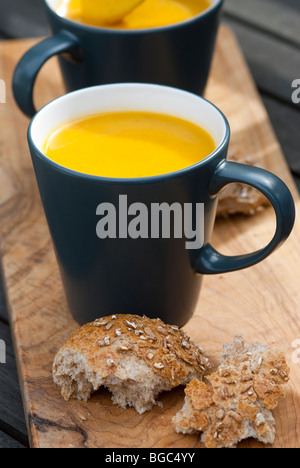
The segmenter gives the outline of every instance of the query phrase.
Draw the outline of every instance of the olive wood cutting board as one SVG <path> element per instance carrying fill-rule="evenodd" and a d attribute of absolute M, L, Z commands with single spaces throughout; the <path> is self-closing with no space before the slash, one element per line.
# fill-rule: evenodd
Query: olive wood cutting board
<path fill-rule="evenodd" d="M 202 446 L 196 435 L 185 436 L 176 434 L 171 423 L 171 418 L 182 405 L 184 394 L 182 387 L 160 397 L 164 408 L 157 407 L 143 415 L 139 415 L 132 409 L 124 410 L 112 405 L 109 393 L 104 390 L 99 392 L 86 404 L 78 401 L 64 402 L 52 381 L 51 370 L 54 356 L 63 342 L 77 327 L 67 308 L 60 278 L 33 171 L 26 139 L 28 120 L 17 110 L 10 89 L 13 70 L 21 55 L 36 42 L 33 40 L 0 42 L 0 76 L 7 84 L 7 103 L 0 105 L 0 209 L 2 260 L 25 411 L 32 447 L 44 448 L 63 447 L 130 447 L 193 448 Z M 287 387 L 287 398 L 276 408 L 277 432 L 275 447 L 300 447 L 300 363 L 296 364 L 295 340 L 300 339 L 300 223 L 296 222 L 295 230 L 285 245 L 262 264 L 245 271 L 205 278 L 201 296 L 195 315 L 186 328 L 193 340 L 203 346 L 214 363 L 218 362 L 223 343 L 231 341 L 235 334 L 244 334 L 247 341 L 258 341 L 279 347 L 286 353 L 291 369 L 291 380 Z M 277 141 L 272 130 L 266 113 L 235 39 L 227 28 L 221 27 L 207 95 L 227 116 L 232 129 L 231 151 L 243 150 L 256 158 L 262 166 L 281 176 L 292 189 L 299 207 L 299 198 Z M 269 208 L 254 217 L 239 216 L 217 221 L 214 236 L 214 245 L 226 254 L 246 253 L 260 248 L 271 239 L 275 226 L 273 210 Z M 63 93 L 62 83 L 56 59 L 52 59 L 41 72 L 36 91 L 36 102 L 39 107 Z M 258 442 L 250 440 L 242 443 L 241 447 L 262 447 Z"/>

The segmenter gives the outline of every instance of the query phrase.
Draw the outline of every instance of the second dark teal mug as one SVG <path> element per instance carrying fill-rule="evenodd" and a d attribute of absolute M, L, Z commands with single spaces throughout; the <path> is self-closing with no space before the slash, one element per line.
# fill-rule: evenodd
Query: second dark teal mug
<path fill-rule="evenodd" d="M 73 91 L 81 88 L 103 84 L 127 82 L 139 82 L 159 84 L 177 87 L 197 94 L 202 95 L 206 85 L 214 49 L 223 0 L 211 0 L 212 6 L 202 13 L 187 21 L 163 27 L 140 30 L 120 30 L 90 26 L 61 17 L 55 12 L 60 0 L 44 0 L 47 13 L 53 36 L 46 39 L 27 52 L 18 65 L 14 74 L 13 87 L 15 98 L 20 108 L 30 118 L 36 113 L 33 101 L 33 88 L 38 72 L 46 61 L 54 55 L 58 55 L 61 69 L 67 91 Z"/>
<path fill-rule="evenodd" d="M 103 316 L 120 313 L 146 315 L 152 318 L 159 317 L 167 323 L 182 326 L 191 318 L 199 296 L 203 275 L 218 274 L 247 268 L 265 259 L 287 239 L 293 227 L 295 216 L 295 208 L 292 196 L 286 185 L 276 176 L 259 168 L 226 161 L 230 135 L 228 122 L 221 112 L 214 106 L 196 95 L 172 88 L 145 84 L 117 84 L 84 89 L 71 93 L 56 100 L 44 107 L 33 119 L 28 132 L 29 145 L 41 196 L 53 241 L 70 309 L 75 319 L 82 324 Z M 182 118 L 202 127 L 214 138 L 217 148 L 212 154 L 195 165 L 173 173 L 137 179 L 123 179 L 92 176 L 74 171 L 57 164 L 45 156 L 42 150 L 46 138 L 61 125 L 80 116 L 113 111 L 140 111 L 160 113 Z M 229 257 L 221 254 L 213 248 L 210 242 L 215 220 L 219 191 L 231 182 L 239 182 L 251 185 L 260 191 L 269 199 L 275 210 L 277 222 L 274 238 L 266 247 L 252 254 Z M 97 225 L 99 221 L 99 204 L 109 204 L 115 207 L 119 206 L 120 197 L 126 199 L 128 206 L 139 203 L 151 210 L 152 204 L 172 206 L 203 206 L 203 217 L 198 233 L 204 242 L 196 248 L 187 249 L 187 237 L 170 236 L 138 237 L 123 236 L 100 238 L 97 234 Z"/>

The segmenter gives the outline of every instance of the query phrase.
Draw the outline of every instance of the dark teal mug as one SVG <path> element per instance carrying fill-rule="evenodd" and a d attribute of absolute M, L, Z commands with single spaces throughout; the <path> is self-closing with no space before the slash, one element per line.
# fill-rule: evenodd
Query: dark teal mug
<path fill-rule="evenodd" d="M 53 241 L 70 309 L 75 319 L 82 324 L 102 316 L 119 313 L 145 315 L 153 318 L 158 317 L 168 323 L 183 326 L 192 316 L 199 295 L 203 274 L 218 274 L 247 268 L 265 259 L 287 239 L 293 227 L 295 216 L 295 209 L 292 196 L 286 185 L 276 176 L 259 168 L 226 161 L 230 132 L 228 121 L 217 108 L 202 98 L 184 91 L 156 85 L 138 84 L 117 84 L 84 89 L 68 94 L 47 105 L 35 116 L 30 125 L 28 135 L 29 144 L 41 196 Z M 46 138 L 61 125 L 80 116 L 113 111 L 145 111 L 165 114 L 185 119 L 207 130 L 214 139 L 217 148 L 211 155 L 194 165 L 177 172 L 151 177 L 132 179 L 109 178 L 86 175 L 58 165 L 43 154 L 42 149 Z M 210 241 L 214 225 L 219 191 L 231 182 L 239 182 L 251 185 L 260 191 L 270 200 L 276 213 L 277 225 L 273 240 L 263 249 L 252 254 L 230 257 L 222 255 L 211 246 Z M 154 206 L 169 207 L 161 221 L 170 223 L 169 235 L 164 235 L 162 228 L 157 235 L 137 235 L 121 234 L 109 236 L 99 234 L 98 227 L 109 206 L 119 209 L 118 225 L 120 229 L 121 217 L 132 220 L 132 207 L 143 206 L 150 212 Z M 195 226 L 192 215 L 190 230 L 197 241 L 182 231 L 181 236 L 171 228 L 177 207 L 184 212 L 189 207 L 202 210 L 202 214 Z"/>
<path fill-rule="evenodd" d="M 59 54 L 59 61 L 67 92 L 86 87 L 111 83 L 132 82 L 152 83 L 172 86 L 202 95 L 207 81 L 214 49 L 223 0 L 211 0 L 212 6 L 202 13 L 187 21 L 163 27 L 140 30 L 120 30 L 90 26 L 61 17 L 55 12 L 60 0 L 44 0 L 53 35 L 34 47 L 22 58 L 15 71 L 13 82 L 13 88 L 16 101 L 21 109 L 27 116 L 32 117 L 35 113 L 33 101 L 33 88 L 38 73 L 44 63 L 53 56 Z"/>

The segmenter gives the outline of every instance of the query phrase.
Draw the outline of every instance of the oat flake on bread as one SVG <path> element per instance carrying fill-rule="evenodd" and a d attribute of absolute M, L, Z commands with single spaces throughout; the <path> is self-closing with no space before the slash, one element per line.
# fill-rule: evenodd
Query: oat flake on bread
<path fill-rule="evenodd" d="M 175 387 L 189 383 L 193 379 L 201 379 L 204 373 L 210 370 L 210 365 L 201 348 L 192 342 L 184 331 L 175 326 L 166 325 L 159 319 L 153 319 L 132 315 L 118 315 L 105 317 L 84 326 L 74 333 L 61 348 L 54 360 L 53 371 L 54 382 L 60 387 L 62 395 L 66 401 L 72 398 L 87 401 L 95 391 L 104 385 L 112 394 L 112 402 L 124 408 L 131 405 L 141 414 L 151 409 L 156 403 L 156 399 L 161 392 L 170 390 Z"/>

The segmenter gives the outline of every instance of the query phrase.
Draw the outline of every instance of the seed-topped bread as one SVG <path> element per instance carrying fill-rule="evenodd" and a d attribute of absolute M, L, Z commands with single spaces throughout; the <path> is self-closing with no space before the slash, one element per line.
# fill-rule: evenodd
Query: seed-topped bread
<path fill-rule="evenodd" d="M 222 218 L 231 216 L 229 215 L 241 214 L 251 216 L 261 211 L 270 204 L 270 203 L 263 194 L 254 188 L 241 183 L 232 183 L 225 188 L 218 196 L 219 201 L 217 211 L 217 216 Z M 252 166 L 259 166 L 253 157 L 240 151 L 228 155 L 228 160 L 231 161 Z"/>
<path fill-rule="evenodd" d="M 173 419 L 176 431 L 182 433 L 188 434 L 200 432 L 202 436 L 201 440 L 209 448 L 216 448 L 235 447 L 238 442 L 249 437 L 253 437 L 264 443 L 273 443 L 276 435 L 275 422 L 271 411 L 277 406 L 279 399 L 284 397 L 283 385 L 289 380 L 289 370 L 283 353 L 278 349 L 256 344 L 245 347 L 242 336 L 237 336 L 232 345 L 225 345 L 223 356 L 224 360 L 216 372 L 206 377 L 209 382 L 208 384 L 195 379 L 185 388 L 186 397 L 184 406 Z"/>
<path fill-rule="evenodd" d="M 74 333 L 62 347 L 56 356 L 53 367 L 53 375 L 55 383 L 61 388 L 62 396 L 67 400 L 75 398 L 87 401 L 93 392 L 97 391 L 103 385 L 111 391 L 113 403 L 118 404 L 122 407 L 132 406 L 140 413 L 150 410 L 155 403 L 158 395 L 163 391 L 168 391 L 177 386 L 186 384 L 195 378 L 201 379 L 204 373 L 211 368 L 201 348 L 192 342 L 184 331 L 175 326 L 166 325 L 159 319 L 153 319 L 132 315 L 118 315 L 105 317 L 84 326 Z"/>

